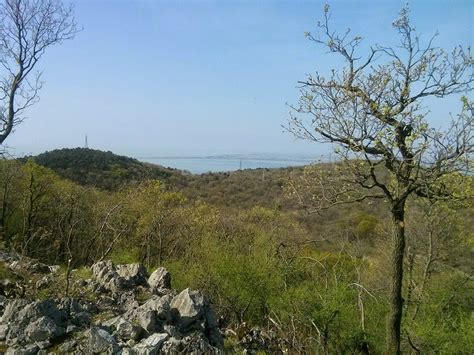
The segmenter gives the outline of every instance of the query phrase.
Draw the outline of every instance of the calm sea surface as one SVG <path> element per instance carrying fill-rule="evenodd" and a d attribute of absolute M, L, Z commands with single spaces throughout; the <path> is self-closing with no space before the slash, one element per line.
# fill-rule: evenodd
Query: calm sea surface
<path fill-rule="evenodd" d="M 312 161 L 303 159 L 299 160 L 281 160 L 273 159 L 269 160 L 261 159 L 243 159 L 198 158 L 140 158 L 141 161 L 147 162 L 177 169 L 190 171 L 191 173 L 198 174 L 209 172 L 220 172 L 233 171 L 241 169 L 272 168 L 276 168 L 294 166 L 300 166 L 309 164 Z"/>

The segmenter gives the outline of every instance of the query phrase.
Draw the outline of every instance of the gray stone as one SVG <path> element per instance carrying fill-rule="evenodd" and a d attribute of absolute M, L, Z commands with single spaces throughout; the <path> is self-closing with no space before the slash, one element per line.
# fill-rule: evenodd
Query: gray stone
<path fill-rule="evenodd" d="M 138 340 L 143 331 L 141 327 L 134 324 L 122 318 L 120 318 L 118 322 L 116 324 L 116 331 L 115 331 L 118 337 L 123 340 Z"/>
<path fill-rule="evenodd" d="M 8 304 L 0 321 L 1 324 L 8 324 L 9 326 L 6 336 L 6 340 L 7 344 L 19 343 L 22 344 L 27 342 L 30 336 L 43 338 L 44 334 L 40 334 L 37 328 L 44 325 L 48 327 L 47 331 L 52 337 L 64 334 L 67 318 L 67 313 L 59 309 L 54 301 L 50 299 L 30 303 L 23 299 L 17 299 Z"/>
<path fill-rule="evenodd" d="M 26 268 L 29 272 L 36 273 L 46 274 L 51 272 L 49 266 L 45 264 L 41 263 L 35 263 L 28 265 Z"/>
<path fill-rule="evenodd" d="M 92 353 L 114 353 L 118 351 L 119 347 L 116 341 L 111 334 L 104 330 L 99 328 L 94 327 L 89 329 L 86 335 L 88 338 L 88 350 Z"/>
<path fill-rule="evenodd" d="M 157 318 L 156 311 L 150 310 L 145 310 L 142 312 L 138 313 L 137 317 L 135 318 L 139 325 L 144 329 L 149 332 L 153 332 L 159 329 L 159 322 Z"/>
<path fill-rule="evenodd" d="M 119 276 L 126 280 L 130 285 L 136 286 L 141 285 L 146 286 L 147 282 L 148 274 L 145 267 L 143 265 L 136 263 L 132 264 L 116 265 L 116 270 Z"/>
<path fill-rule="evenodd" d="M 40 289 L 47 288 L 51 281 L 51 277 L 48 275 L 46 275 L 36 282 L 36 289 Z"/>
<path fill-rule="evenodd" d="M 24 331 L 26 335 L 26 340 L 30 342 L 41 342 L 50 340 L 65 334 L 65 329 L 59 326 L 49 317 L 44 316 L 34 321 L 29 323 Z"/>
<path fill-rule="evenodd" d="M 12 347 L 8 348 L 5 354 L 8 355 L 34 355 L 38 353 L 39 349 L 35 344 L 31 344 L 20 348 Z"/>
<path fill-rule="evenodd" d="M 162 330 L 162 324 L 168 322 L 170 319 L 170 297 L 164 297 L 152 296 L 152 298 L 140 306 L 129 310 L 123 314 L 123 318 L 133 323 L 136 323 L 149 332 L 154 332 Z"/>
<path fill-rule="evenodd" d="M 179 339 L 181 338 L 181 334 L 178 329 L 174 326 L 170 325 L 165 325 L 163 328 L 164 332 L 165 332 L 171 336 L 173 338 Z"/>
<path fill-rule="evenodd" d="M 173 298 L 170 305 L 171 309 L 175 314 L 178 318 L 180 328 L 185 329 L 197 322 L 204 316 L 205 305 L 205 301 L 203 296 L 200 292 L 192 291 L 188 288 Z"/>
<path fill-rule="evenodd" d="M 77 343 L 74 339 L 72 340 L 66 341 L 61 344 L 58 348 L 59 352 L 62 353 L 66 353 L 70 352 L 74 349 L 77 344 Z"/>
<path fill-rule="evenodd" d="M 51 346 L 51 342 L 49 341 L 43 341 L 39 342 L 35 342 L 35 343 L 39 348 L 40 349 L 46 349 L 50 347 Z"/>
<path fill-rule="evenodd" d="M 171 275 L 165 268 L 161 267 L 153 272 L 148 279 L 148 284 L 152 293 L 157 294 L 163 294 L 163 290 L 171 289 Z"/>
<path fill-rule="evenodd" d="M 92 265 L 91 269 L 94 276 L 99 283 L 101 285 L 107 290 L 112 292 L 113 294 L 117 294 L 124 290 L 131 289 L 140 285 L 147 285 L 147 278 L 148 276 L 146 270 L 142 264 L 136 264 L 114 265 L 110 260 L 98 262 Z"/>
<path fill-rule="evenodd" d="M 174 297 L 170 304 L 172 316 L 179 329 L 180 332 L 186 333 L 194 330 L 198 330 L 206 333 L 211 344 L 218 347 L 223 347 L 223 340 L 218 327 L 215 315 L 209 303 L 199 291 L 191 291 L 189 288 L 182 291 L 181 293 Z"/>
<path fill-rule="evenodd" d="M 6 337 L 8 330 L 8 325 L 6 324 L 0 324 L 0 341 L 4 341 L 6 338 Z"/>
<path fill-rule="evenodd" d="M 58 265 L 53 265 L 49 266 L 49 269 L 51 273 L 56 273 L 60 271 L 60 266 Z"/>
<path fill-rule="evenodd" d="M 169 338 L 169 335 L 165 333 L 162 334 L 158 333 L 154 333 L 147 338 L 143 340 L 137 345 L 134 348 L 138 354 L 142 355 L 152 355 L 159 354 L 162 346 L 165 341 Z"/>
<path fill-rule="evenodd" d="M 179 354 L 183 353 L 197 355 L 219 355 L 224 353 L 217 348 L 210 345 L 209 343 L 202 333 L 198 332 L 187 336 L 180 340 L 173 338 L 171 338 L 164 342 L 161 349 L 161 353 L 166 354 Z"/>

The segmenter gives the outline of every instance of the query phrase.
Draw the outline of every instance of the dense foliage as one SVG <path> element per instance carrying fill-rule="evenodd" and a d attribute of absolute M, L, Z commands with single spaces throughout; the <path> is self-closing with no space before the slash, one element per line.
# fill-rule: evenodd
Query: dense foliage
<path fill-rule="evenodd" d="M 62 177 L 73 181 L 81 185 L 93 186 L 101 189 L 114 190 L 123 185 L 148 179 L 160 179 L 166 181 L 171 181 L 184 175 L 175 169 L 167 168 L 151 164 L 143 163 L 133 158 L 117 155 L 109 151 L 105 152 L 103 151 L 85 148 L 64 148 L 43 153 L 33 157 L 25 158 L 22 160 L 32 159 L 38 164 L 52 170 Z"/>
<path fill-rule="evenodd" d="M 218 312 L 220 325 L 228 329 L 227 346 L 236 350 L 235 342 L 252 327 L 259 326 L 271 346 L 266 351 L 284 348 L 293 352 L 320 353 L 379 353 L 383 350 L 387 284 L 388 219 L 377 205 L 359 205 L 311 216 L 303 216 L 291 202 L 287 201 L 281 188 L 290 171 L 268 171 L 263 182 L 261 171 L 247 171 L 186 177 L 186 185 L 168 185 L 158 180 L 135 178 L 114 192 L 77 184 L 30 160 L 25 162 L 2 160 L 0 168 L 0 234 L 5 248 L 12 248 L 23 254 L 51 263 L 66 264 L 70 258 L 74 267 L 81 267 L 103 258 L 110 258 L 117 262 L 141 262 L 150 268 L 162 264 L 172 271 L 174 288 L 192 287 L 201 289 L 209 296 Z M 472 270 L 472 231 L 468 228 L 472 217 L 472 205 L 454 206 L 444 203 L 424 204 L 414 200 L 407 226 L 409 238 L 406 267 L 408 277 L 405 285 L 404 350 L 418 349 L 424 352 L 463 353 L 473 348 L 474 326 L 471 311 L 474 306 Z M 98 166 L 97 161 L 85 162 L 83 166 Z M 262 183 L 247 186 L 245 180 Z M 301 169 L 293 169 L 291 174 L 301 174 Z"/>

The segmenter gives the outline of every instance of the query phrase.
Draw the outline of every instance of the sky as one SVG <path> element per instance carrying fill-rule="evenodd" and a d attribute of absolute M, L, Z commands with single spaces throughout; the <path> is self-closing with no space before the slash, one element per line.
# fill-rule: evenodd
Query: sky
<path fill-rule="evenodd" d="M 14 155 L 34 154 L 58 148 L 83 146 L 87 134 L 89 147 L 136 157 L 167 156 L 192 156 L 269 153 L 291 155 L 325 155 L 330 147 L 296 139 L 282 129 L 289 117 L 289 104 L 296 103 L 298 98 L 297 82 L 316 70 L 327 73 L 334 63 L 334 57 L 304 37 L 306 31 L 314 32 L 323 12 L 324 1 L 219 0 L 75 0 L 75 18 L 82 30 L 75 39 L 49 49 L 39 65 L 45 84 L 40 94 L 41 100 L 28 110 L 26 119 L 5 142 Z M 448 49 L 457 44 L 472 46 L 474 4 L 469 0 L 410 0 L 412 22 L 425 40 L 438 30 L 436 45 Z M 334 28 L 342 31 L 349 27 L 368 43 L 395 44 L 398 38 L 390 25 L 406 1 L 392 0 L 330 1 Z M 458 99 L 432 103 L 432 120 L 442 126 L 451 112 L 456 113 L 460 107 Z"/>

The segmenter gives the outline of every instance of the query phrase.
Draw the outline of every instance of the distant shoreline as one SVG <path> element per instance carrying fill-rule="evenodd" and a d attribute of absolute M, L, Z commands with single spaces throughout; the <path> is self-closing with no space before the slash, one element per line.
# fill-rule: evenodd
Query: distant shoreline
<path fill-rule="evenodd" d="M 149 157 L 137 157 L 136 159 L 140 160 L 149 159 L 155 159 L 157 160 L 162 159 L 166 159 L 166 160 L 170 159 L 183 160 L 187 159 L 200 160 L 231 160 L 254 161 L 277 161 L 300 162 L 312 162 L 316 161 L 315 159 L 305 158 L 278 158 L 256 157 L 249 157 L 227 156 L 153 156 Z"/>
<path fill-rule="evenodd" d="M 173 156 L 164 156 L 160 157 L 139 157 L 138 160 L 180 170 L 188 171 L 194 174 L 199 174 L 211 172 L 215 173 L 236 171 L 240 170 L 265 168 L 269 169 L 278 168 L 282 168 L 307 165 L 317 161 L 314 159 L 293 158 L 285 157 L 278 158 L 276 157 L 256 157 L 222 156 L 195 157 Z"/>

